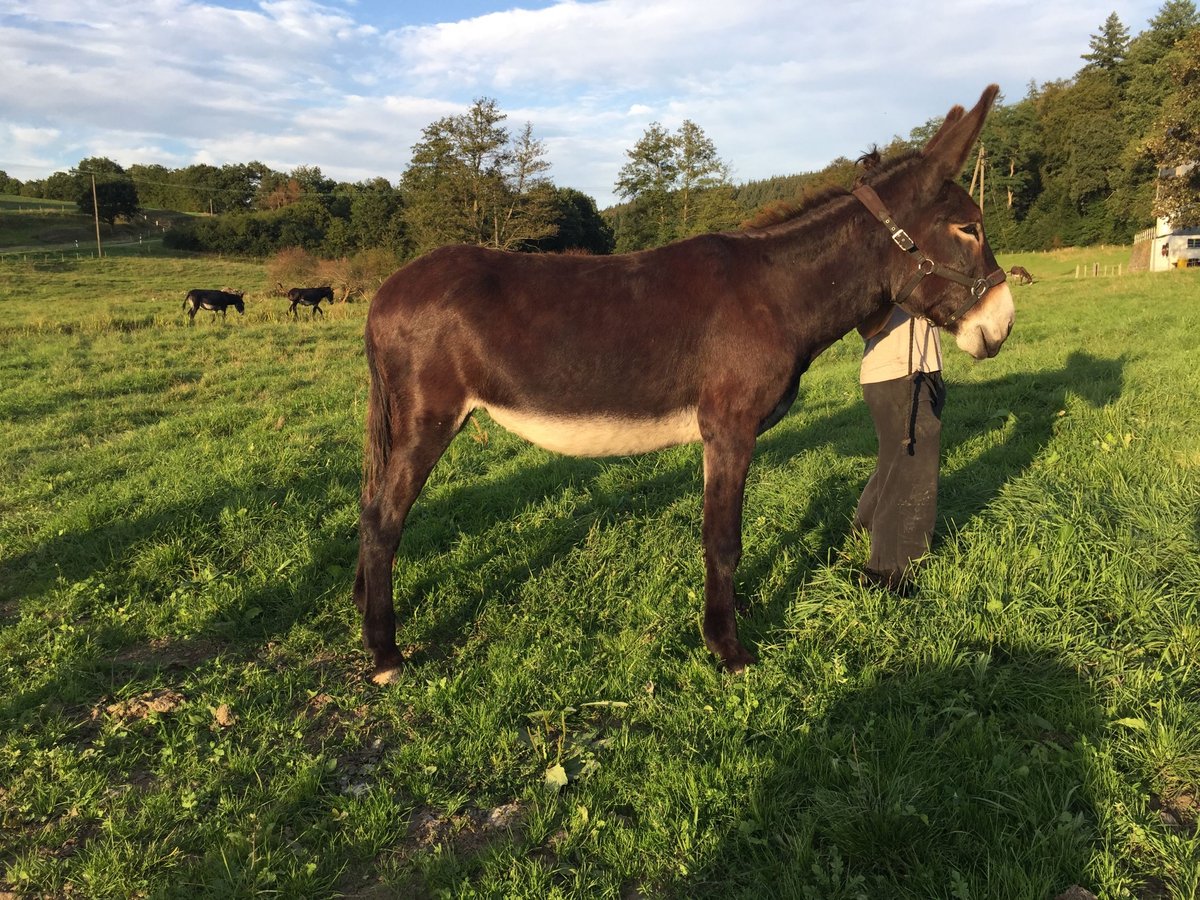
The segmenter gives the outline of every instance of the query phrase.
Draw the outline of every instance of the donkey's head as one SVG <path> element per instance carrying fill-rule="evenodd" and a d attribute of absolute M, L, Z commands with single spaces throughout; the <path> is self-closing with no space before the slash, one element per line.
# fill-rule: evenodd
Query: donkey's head
<path fill-rule="evenodd" d="M 886 166 L 854 192 L 893 233 L 893 239 L 901 251 L 888 267 L 892 300 L 913 314 L 923 316 L 952 333 L 962 349 L 979 359 L 995 356 L 1011 330 L 1014 317 L 1013 298 L 985 236 L 981 210 L 956 180 L 977 140 L 999 87 L 991 84 L 970 113 L 957 106 L 949 110 L 944 123 L 919 154 L 895 166 Z"/>

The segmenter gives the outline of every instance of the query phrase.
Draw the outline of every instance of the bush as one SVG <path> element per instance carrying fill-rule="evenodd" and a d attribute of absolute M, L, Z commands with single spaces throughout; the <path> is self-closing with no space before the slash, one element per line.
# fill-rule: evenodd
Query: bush
<path fill-rule="evenodd" d="M 348 257 L 320 261 L 318 272 L 320 283 L 333 286 L 337 300 L 347 302 L 360 298 L 369 298 L 397 267 L 399 262 L 396 253 L 382 248 L 372 248 L 360 251 Z"/>
<path fill-rule="evenodd" d="M 298 247 L 290 247 L 278 251 L 266 263 L 268 281 L 279 286 L 284 293 L 292 287 L 314 286 L 320 274 L 318 260 L 308 251 Z"/>

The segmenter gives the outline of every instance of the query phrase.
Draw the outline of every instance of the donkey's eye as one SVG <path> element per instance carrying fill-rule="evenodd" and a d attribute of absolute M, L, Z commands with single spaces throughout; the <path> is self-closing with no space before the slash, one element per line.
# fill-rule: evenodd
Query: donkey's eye
<path fill-rule="evenodd" d="M 975 239 L 978 239 L 980 235 L 980 229 L 978 225 L 974 223 L 969 223 L 969 224 L 957 226 L 957 230 L 965 235 Z"/>

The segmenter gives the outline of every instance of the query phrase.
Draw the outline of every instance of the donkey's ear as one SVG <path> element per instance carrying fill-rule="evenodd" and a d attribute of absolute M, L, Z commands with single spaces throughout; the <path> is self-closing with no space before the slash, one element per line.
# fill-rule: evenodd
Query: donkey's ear
<path fill-rule="evenodd" d="M 965 113 L 957 106 L 951 109 L 944 124 L 923 149 L 922 154 L 932 165 L 939 180 L 947 180 L 956 177 L 962 169 L 981 132 L 986 117 L 999 91 L 999 85 L 992 84 L 985 89 L 980 99 L 973 109 Z"/>
<path fill-rule="evenodd" d="M 929 140 L 922 150 L 922 155 L 927 156 L 935 149 L 937 145 L 946 135 L 961 119 L 965 112 L 964 108 L 960 105 L 956 105 L 950 109 L 938 130 Z"/>

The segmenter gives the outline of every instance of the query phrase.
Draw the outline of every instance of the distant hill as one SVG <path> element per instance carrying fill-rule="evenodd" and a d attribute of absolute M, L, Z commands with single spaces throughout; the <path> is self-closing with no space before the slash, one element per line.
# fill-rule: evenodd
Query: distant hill
<path fill-rule="evenodd" d="M 56 251 L 94 248 L 96 241 L 95 223 L 91 216 L 81 214 L 73 202 L 50 200 L 0 194 L 0 253 Z M 102 222 L 100 226 L 101 243 L 123 245 L 161 241 L 163 230 L 190 215 L 175 211 L 146 209 L 135 220 L 110 226 Z"/>

